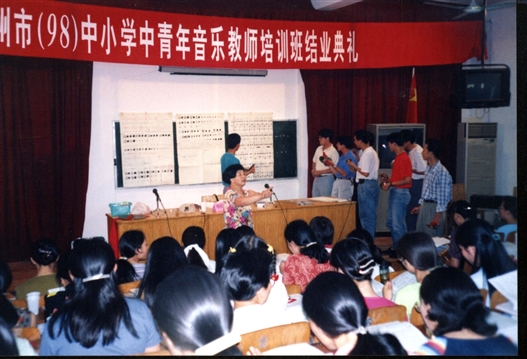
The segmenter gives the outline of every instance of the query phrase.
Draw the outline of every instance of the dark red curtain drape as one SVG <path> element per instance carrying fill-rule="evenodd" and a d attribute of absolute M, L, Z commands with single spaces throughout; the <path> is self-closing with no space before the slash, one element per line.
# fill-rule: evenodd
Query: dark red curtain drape
<path fill-rule="evenodd" d="M 4 260 L 13 261 L 28 259 L 31 242 L 43 237 L 54 239 L 62 250 L 66 250 L 71 240 L 82 235 L 85 215 L 85 204 L 88 181 L 90 133 L 91 129 L 92 62 L 0 56 L 0 120 L 1 124 L 0 145 L 0 204 L 0 255 Z"/>
<path fill-rule="evenodd" d="M 318 131 L 323 128 L 330 128 L 338 135 L 352 135 L 357 130 L 366 128 L 369 123 L 404 123 L 407 109 L 412 73 L 412 67 L 383 69 L 321 71 L 315 70 L 301 70 L 306 94 L 308 138 L 308 156 L 305 160 L 311 165 L 313 155 L 318 145 Z M 418 122 L 427 125 L 426 137 L 433 137 L 442 141 L 445 147 L 445 152 L 440 158 L 455 179 L 456 128 L 461 118 L 461 110 L 450 106 L 450 96 L 454 91 L 454 72 L 460 65 L 421 67 L 415 69 L 417 84 Z M 308 174 L 308 196 L 311 196 L 312 177 Z"/>

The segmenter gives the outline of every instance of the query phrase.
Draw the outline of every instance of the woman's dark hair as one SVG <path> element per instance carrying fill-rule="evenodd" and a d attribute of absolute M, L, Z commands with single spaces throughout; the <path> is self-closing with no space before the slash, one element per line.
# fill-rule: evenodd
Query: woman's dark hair
<path fill-rule="evenodd" d="M 336 142 L 339 143 L 344 146 L 348 149 L 352 149 L 353 147 L 353 140 L 351 137 L 351 136 L 346 135 L 336 136 Z"/>
<path fill-rule="evenodd" d="M 286 225 L 284 236 L 287 242 L 293 241 L 296 245 L 300 247 L 300 253 L 316 260 L 320 263 L 327 263 L 329 259 L 329 255 L 328 253 L 307 223 L 303 220 L 295 220 Z"/>
<path fill-rule="evenodd" d="M 517 197 L 513 196 L 502 196 L 502 200 L 500 206 L 502 203 L 504 210 L 509 211 L 510 211 L 512 215 L 516 220 L 517 218 Z"/>
<path fill-rule="evenodd" d="M 141 298 L 144 293 L 144 300 L 147 305 L 151 307 L 155 290 L 157 286 L 166 276 L 175 271 L 184 267 L 189 264 L 186 256 L 181 246 L 178 241 L 171 237 L 165 236 L 156 240 L 151 244 L 147 258 L 145 270 L 139 289 L 137 297 Z"/>
<path fill-rule="evenodd" d="M 241 170 L 245 170 L 243 166 L 240 164 L 234 164 L 226 168 L 222 174 L 222 179 L 224 183 L 231 183 L 231 179 L 235 178 L 236 176 L 237 171 Z"/>
<path fill-rule="evenodd" d="M 216 266 L 215 270 L 215 274 L 219 275 L 223 266 L 223 257 L 228 253 L 230 248 L 234 248 L 236 244 L 241 237 L 240 233 L 234 229 L 230 228 L 225 228 L 219 232 L 216 238 L 215 254 Z"/>
<path fill-rule="evenodd" d="M 453 202 L 452 202 L 448 208 L 447 212 L 453 217 L 456 213 L 460 214 L 465 220 L 474 219 L 477 217 L 477 213 L 476 208 L 471 206 L 467 201 L 463 200 L 458 200 Z"/>
<path fill-rule="evenodd" d="M 230 299 L 237 301 L 246 301 L 254 298 L 258 290 L 269 287 L 270 281 L 270 277 L 273 272 L 272 257 L 268 251 L 261 249 L 246 250 L 238 251 L 227 255 L 220 277 L 226 288 L 229 295 Z"/>
<path fill-rule="evenodd" d="M 195 248 L 192 248 L 188 253 L 187 258 L 190 265 L 193 265 L 204 268 L 204 269 L 208 269 L 207 265 L 205 263 L 200 255 Z"/>
<path fill-rule="evenodd" d="M 120 238 L 119 243 L 119 250 L 122 256 L 128 258 L 133 258 L 136 254 L 136 250 L 140 248 L 145 240 L 145 236 L 143 232 L 139 230 L 129 230 L 124 233 Z"/>
<path fill-rule="evenodd" d="M 155 293 L 152 311 L 154 318 L 160 330 L 165 333 L 180 350 L 195 350 L 229 333 L 232 327 L 233 311 L 224 286 L 218 277 L 201 268 L 188 266 L 167 276 L 158 286 Z M 239 350 L 234 346 L 217 354 L 219 355 L 240 355 Z"/>
<path fill-rule="evenodd" d="M 116 275 L 116 286 L 121 284 L 135 281 L 140 279 L 131 263 L 124 259 L 118 259 L 116 262 L 117 268 L 115 273 Z"/>
<path fill-rule="evenodd" d="M 102 335 L 104 346 L 112 343 L 117 337 L 122 319 L 127 330 L 135 337 L 139 337 L 133 325 L 127 303 L 115 284 L 115 275 L 113 271 L 115 260 L 114 253 L 110 245 L 101 239 L 77 240 L 71 252 L 70 271 L 74 278 L 75 295 L 70 299 L 51 317 L 48 327 L 48 331 L 51 338 L 55 338 L 54 327 L 55 322 L 60 318 L 57 336 L 64 330 L 66 338 L 69 342 L 75 341 L 80 343 L 83 347 L 89 348 L 93 347 Z M 86 279 L 98 275 L 109 275 L 109 278 L 102 278 L 94 280 L 85 281 Z"/>
<path fill-rule="evenodd" d="M 17 311 L 9 300 L 4 295 L 7 291 L 12 282 L 12 273 L 7 263 L 1 260 L 0 261 L 0 287 L 1 291 L 0 296 L 0 318 L 4 319 L 11 328 L 15 326 L 18 321 L 19 317 Z"/>
<path fill-rule="evenodd" d="M 423 232 L 415 232 L 411 233 L 408 233 L 402 236 L 397 243 L 396 250 L 398 257 L 403 260 L 405 259 L 418 270 L 428 270 L 437 266 L 437 252 L 436 247 L 431 237 L 427 234 Z"/>
<path fill-rule="evenodd" d="M 313 279 L 308 285 L 303 295 L 302 306 L 308 318 L 330 337 L 334 338 L 346 333 L 357 331 L 361 332 L 366 326 L 368 311 L 362 295 L 356 285 L 350 277 L 337 272 L 323 272 Z M 367 333 L 357 335 L 357 342 L 354 348 L 349 354 L 372 355 L 406 355 L 406 352 L 397 339 L 392 334 L 374 335 Z"/>
<path fill-rule="evenodd" d="M 56 278 L 58 283 L 62 283 L 61 282 L 62 279 L 66 280 L 68 283 L 72 281 L 70 275 L 69 276 L 70 270 L 70 263 L 71 251 L 69 251 L 60 255 L 60 256 L 57 262 L 57 267 Z"/>
<path fill-rule="evenodd" d="M 18 356 L 19 353 L 15 338 L 10 326 L 0 317 L 0 356 Z"/>
<path fill-rule="evenodd" d="M 272 274 L 275 274 L 276 270 L 276 252 L 272 246 L 268 244 L 261 238 L 253 234 L 251 235 L 246 235 L 241 238 L 234 247 L 236 251 L 240 251 L 256 249 L 261 249 L 267 252 L 271 256 L 272 260 Z"/>
<path fill-rule="evenodd" d="M 516 265 L 508 255 L 501 242 L 495 239 L 495 234 L 491 225 L 486 221 L 479 219 L 475 219 L 463 223 L 458 229 L 455 238 L 457 244 L 462 247 L 467 248 L 472 245 L 476 249 L 472 272 L 473 273 L 477 272 L 482 267 L 487 279 L 510 272 L 517 269 Z M 495 289 L 489 281 L 489 294 L 492 295 Z"/>
<path fill-rule="evenodd" d="M 324 216 L 319 216 L 312 218 L 310 222 L 309 221 L 309 226 L 322 244 L 325 245 L 330 245 L 333 243 L 334 233 L 334 227 L 330 219 Z"/>
<path fill-rule="evenodd" d="M 360 239 L 354 238 L 347 238 L 337 243 L 332 250 L 330 256 L 330 262 L 333 267 L 342 270 L 343 273 L 349 276 L 355 281 L 371 280 L 372 273 L 376 264 L 368 247 Z"/>
<path fill-rule="evenodd" d="M 236 228 L 236 230 L 239 234 L 240 232 L 240 238 L 246 236 L 254 236 L 255 234 L 255 232 L 253 228 L 249 226 L 245 225 L 241 225 Z"/>
<path fill-rule="evenodd" d="M 195 244 L 199 246 L 199 247 L 203 249 L 205 245 L 206 241 L 205 233 L 202 227 L 194 226 L 188 226 L 184 231 L 182 235 L 182 242 L 184 247 L 188 247 L 190 245 Z"/>
<path fill-rule="evenodd" d="M 497 332 L 497 325 L 487 323 L 486 318 L 489 312 L 484 303 L 480 292 L 470 277 L 460 269 L 449 267 L 441 267 L 432 271 L 424 279 L 420 288 L 421 301 L 431 306 L 428 312 L 428 319 L 437 322 L 437 326 L 434 330 L 433 335 L 440 336 L 450 332 L 458 331 L 464 328 L 469 329 L 476 333 L 487 337 L 492 336 Z"/>
<path fill-rule="evenodd" d="M 50 239 L 44 238 L 32 243 L 31 248 L 31 257 L 36 263 L 40 265 L 47 266 L 57 261 L 60 253 L 58 248 L 55 242 Z"/>
<path fill-rule="evenodd" d="M 370 233 L 366 230 L 362 228 L 358 229 L 355 229 L 347 235 L 347 238 L 353 237 L 362 241 L 366 244 L 370 251 L 376 263 L 380 265 L 385 262 L 382 256 L 381 250 L 374 244 L 374 240 Z"/>
<path fill-rule="evenodd" d="M 0 288 L 1 294 L 7 293 L 7 291 L 12 282 L 12 273 L 10 268 L 7 263 L 2 260 L 0 260 Z"/>

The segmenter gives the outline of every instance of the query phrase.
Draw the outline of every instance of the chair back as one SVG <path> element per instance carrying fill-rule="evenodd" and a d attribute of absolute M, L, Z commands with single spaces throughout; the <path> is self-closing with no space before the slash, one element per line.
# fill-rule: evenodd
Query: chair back
<path fill-rule="evenodd" d="M 27 300 L 25 299 L 13 299 L 15 300 L 11 300 L 11 304 L 15 307 L 21 309 L 27 309 L 28 307 Z M 41 308 L 45 306 L 45 295 L 41 295 L 39 299 L 39 308 Z"/>
<path fill-rule="evenodd" d="M 122 295 L 127 294 L 133 293 L 132 292 L 132 290 L 135 289 L 139 288 L 141 281 L 142 280 L 136 280 L 138 281 L 129 282 L 118 285 L 118 288 Z"/>
<path fill-rule="evenodd" d="M 35 326 L 31 326 L 33 327 L 25 327 L 21 329 L 20 337 L 28 340 L 29 341 L 35 341 L 40 340 L 41 336 L 39 329 Z"/>
<path fill-rule="evenodd" d="M 516 243 L 516 235 L 517 231 L 512 231 L 506 236 L 505 241 L 505 242 Z"/>
<path fill-rule="evenodd" d="M 386 323 L 396 321 L 400 321 L 402 322 L 406 320 L 406 307 L 402 305 L 397 305 L 393 306 L 390 306 L 374 308 L 368 310 L 368 317 L 370 320 L 371 325 Z"/>
<path fill-rule="evenodd" d="M 310 327 L 308 322 L 298 322 L 295 323 L 272 327 L 244 334 L 241 335 L 241 341 L 238 347 L 243 354 L 247 353 L 247 352 L 251 346 L 258 349 L 263 352 L 274 348 L 291 344 L 302 343 L 308 343 L 310 336 Z"/>
<path fill-rule="evenodd" d="M 298 294 L 302 294 L 302 288 L 300 285 L 294 284 L 288 284 L 290 285 L 285 285 L 288 295 Z"/>

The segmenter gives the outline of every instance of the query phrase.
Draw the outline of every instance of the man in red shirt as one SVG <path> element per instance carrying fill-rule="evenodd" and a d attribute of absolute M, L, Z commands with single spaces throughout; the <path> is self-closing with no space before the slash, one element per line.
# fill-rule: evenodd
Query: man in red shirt
<path fill-rule="evenodd" d="M 397 256 L 395 251 L 397 242 L 407 231 L 405 218 L 406 214 L 406 209 L 411 197 L 409 189 L 412 187 L 412 164 L 410 159 L 403 146 L 404 144 L 403 135 L 399 132 L 389 134 L 387 140 L 390 151 L 395 152 L 395 158 L 392 164 L 392 173 L 390 178 L 385 174 L 381 172 L 380 177 L 383 182 L 381 188 L 386 191 L 390 190 L 386 225 L 390 229 L 392 238 L 392 246 L 388 252 L 391 258 L 396 258 Z"/>

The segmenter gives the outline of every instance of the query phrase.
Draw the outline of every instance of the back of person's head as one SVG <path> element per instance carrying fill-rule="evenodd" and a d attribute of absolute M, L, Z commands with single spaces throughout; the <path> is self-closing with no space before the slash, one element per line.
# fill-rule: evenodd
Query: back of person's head
<path fill-rule="evenodd" d="M 241 141 L 241 137 L 239 134 L 235 133 L 232 133 L 227 136 L 227 148 L 230 149 L 234 149 Z"/>
<path fill-rule="evenodd" d="M 431 237 L 427 234 L 423 232 L 414 232 L 412 233 L 408 233 L 402 236 L 397 243 L 396 250 L 398 257 L 402 260 L 406 259 L 408 262 L 418 270 L 428 270 L 437 266 L 437 252 L 436 247 Z"/>
<path fill-rule="evenodd" d="M 47 238 L 43 238 L 32 243 L 31 248 L 31 258 L 38 264 L 43 266 L 47 266 L 57 261 L 60 253 L 58 248 L 56 244 L 53 240 Z"/>
<path fill-rule="evenodd" d="M 340 270 L 345 274 L 357 281 L 370 280 L 376 264 L 368 247 L 360 239 L 352 238 L 347 238 L 337 243 L 331 252 L 330 257 L 330 262 L 332 266 Z"/>
<path fill-rule="evenodd" d="M 165 236 L 156 240 L 151 244 L 146 263 L 144 275 L 139 288 L 138 297 L 141 297 L 144 293 L 144 299 L 147 305 L 151 306 L 155 290 L 157 286 L 167 275 L 180 269 L 189 264 L 186 256 L 181 246 L 178 241 L 171 237 Z"/>
<path fill-rule="evenodd" d="M 330 219 L 324 216 L 317 216 L 312 218 L 309 224 L 310 227 L 313 231 L 321 243 L 325 245 L 330 245 L 333 243 L 334 231 L 334 227 Z"/>
<path fill-rule="evenodd" d="M 362 241 L 366 244 L 370 251 L 374 259 L 377 264 L 381 264 L 385 262 L 382 256 L 381 250 L 374 244 L 374 240 L 371 234 L 367 230 L 362 228 L 359 228 L 354 230 L 347 235 L 347 238 L 353 237 Z"/>
<path fill-rule="evenodd" d="M 165 333 L 175 347 L 180 351 L 193 351 L 229 333 L 232 327 L 233 311 L 224 286 L 218 277 L 201 268 L 188 266 L 166 277 L 157 287 L 152 308 L 154 318 L 160 330 Z M 241 355 L 235 346 L 218 353 L 220 355 Z"/>
<path fill-rule="evenodd" d="M 324 138 L 329 138 L 330 142 L 332 141 L 334 136 L 334 132 L 330 129 L 326 128 L 319 130 L 318 136 Z"/>
<path fill-rule="evenodd" d="M 432 271 L 423 280 L 420 289 L 420 293 L 422 305 L 430 305 L 427 315 L 427 319 L 437 322 L 437 326 L 433 331 L 434 335 L 441 336 L 450 332 L 460 331 L 464 328 L 469 329 L 478 334 L 485 336 L 491 336 L 495 334 L 497 329 L 496 325 L 487 323 L 486 319 L 489 313 L 488 309 L 486 308 L 479 290 L 471 278 L 460 269 L 449 267 L 441 267 Z"/>
<path fill-rule="evenodd" d="M 1 294 L 3 294 L 7 293 L 7 291 L 12 282 L 12 273 L 10 268 L 8 264 L 2 260 L 0 258 L 0 288 Z"/>
<path fill-rule="evenodd" d="M 352 332 L 358 333 L 356 345 L 349 354 L 372 355 L 407 355 L 397 339 L 391 335 L 373 335 L 366 332 L 368 310 L 363 297 L 356 285 L 350 277 L 337 272 L 323 272 L 313 279 L 308 285 L 303 295 L 302 305 L 307 317 L 317 325 L 327 336 L 334 338 Z"/>
<path fill-rule="evenodd" d="M 400 131 L 403 139 L 403 142 L 408 142 L 409 140 L 411 144 L 415 143 L 416 137 L 415 131 L 407 129 L 404 129 Z"/>
<path fill-rule="evenodd" d="M 352 149 L 353 147 L 353 140 L 351 137 L 351 136 L 346 135 L 336 136 L 336 142 L 337 142 L 344 146 L 348 149 Z"/>
<path fill-rule="evenodd" d="M 10 326 L 0 317 L 0 356 L 18 356 L 19 353 L 14 334 L 12 331 Z"/>
<path fill-rule="evenodd" d="M 57 269 L 56 274 L 57 282 L 60 283 L 69 283 L 71 282 L 70 271 L 70 263 L 71 251 L 68 251 L 60 255 L 59 259 L 57 261 Z"/>
<path fill-rule="evenodd" d="M 240 233 L 234 229 L 230 228 L 225 228 L 219 232 L 216 238 L 215 254 L 216 264 L 215 274 L 219 274 L 223 266 L 223 257 L 228 253 L 230 248 L 234 248 L 236 244 L 241 237 Z"/>
<path fill-rule="evenodd" d="M 244 167 L 240 164 L 233 164 L 225 169 L 222 174 L 222 181 L 226 183 L 231 183 L 231 179 L 235 178 L 238 171 L 240 170 L 245 171 Z"/>
<path fill-rule="evenodd" d="M 115 280 L 116 286 L 121 284 L 135 281 L 139 279 L 134 268 L 132 264 L 126 260 L 121 258 L 116 261 L 117 269 L 116 267 L 115 275 L 116 279 Z"/>
<path fill-rule="evenodd" d="M 122 256 L 128 258 L 133 258 L 136 254 L 136 250 L 140 249 L 142 245 L 145 240 L 145 236 L 143 232 L 139 230 L 129 230 L 124 233 L 119 240 L 119 250 Z"/>
<path fill-rule="evenodd" d="M 484 220 L 479 219 L 475 219 L 463 223 L 459 228 L 456 234 L 455 240 L 458 245 L 466 249 L 471 246 L 475 247 L 475 256 L 473 264 L 473 273 L 482 268 L 487 278 L 492 278 L 498 275 L 504 274 L 517 269 L 515 264 L 508 255 L 502 244 L 499 240 L 499 236 L 494 231 L 492 226 Z M 492 293 L 494 289 L 490 284 Z"/>
<path fill-rule="evenodd" d="M 0 298 L 0 318 L 6 321 L 6 322 L 10 328 L 14 327 L 18 321 L 19 317 L 17 311 L 9 300 L 4 295 L 7 291 L 12 282 L 12 273 L 7 263 L 0 259 L 0 291 L 1 289 Z"/>
<path fill-rule="evenodd" d="M 393 132 L 389 134 L 386 139 L 388 143 L 394 143 L 398 146 L 403 146 L 404 144 L 403 136 L 402 136 L 401 132 Z"/>
<path fill-rule="evenodd" d="M 247 301 L 253 299 L 261 288 L 268 288 L 273 271 L 272 256 L 267 250 L 259 249 L 254 249 L 234 252 L 227 255 L 220 276 L 224 284 L 231 299 L 237 301 Z"/>
<path fill-rule="evenodd" d="M 424 141 L 427 146 L 428 151 L 433 153 L 435 157 L 439 159 L 443 150 L 443 146 L 440 141 L 434 138 L 428 138 Z"/>
<path fill-rule="evenodd" d="M 205 245 L 206 241 L 205 233 L 202 227 L 194 226 L 188 226 L 184 231 L 182 235 L 182 242 L 184 247 L 191 246 L 189 245 L 195 244 L 199 246 L 199 247 L 203 249 Z"/>
<path fill-rule="evenodd" d="M 476 208 L 471 206 L 467 201 L 463 200 L 458 200 L 451 203 L 447 211 L 448 211 L 450 215 L 458 214 L 462 216 L 465 220 L 474 219 L 477 217 L 477 212 Z"/>
<path fill-rule="evenodd" d="M 240 232 L 240 238 L 246 236 L 254 236 L 255 234 L 255 232 L 253 228 L 249 226 L 245 225 L 241 225 L 236 228 L 236 230 L 239 234 Z"/>
<path fill-rule="evenodd" d="M 371 146 L 373 146 L 374 135 L 370 132 L 366 130 L 357 130 L 354 134 L 354 135 L 356 139 L 361 141 L 366 144 L 368 144 Z"/>
<path fill-rule="evenodd" d="M 513 196 L 502 196 L 502 200 L 501 205 L 502 205 L 504 210 L 510 212 L 514 219 L 517 219 L 517 197 Z"/>
<path fill-rule="evenodd" d="M 329 259 L 329 255 L 323 245 L 316 236 L 314 232 L 304 220 L 295 220 L 286 225 L 284 236 L 287 242 L 294 242 L 300 249 L 300 253 L 311 258 L 317 259 L 318 263 L 326 263 Z"/>

